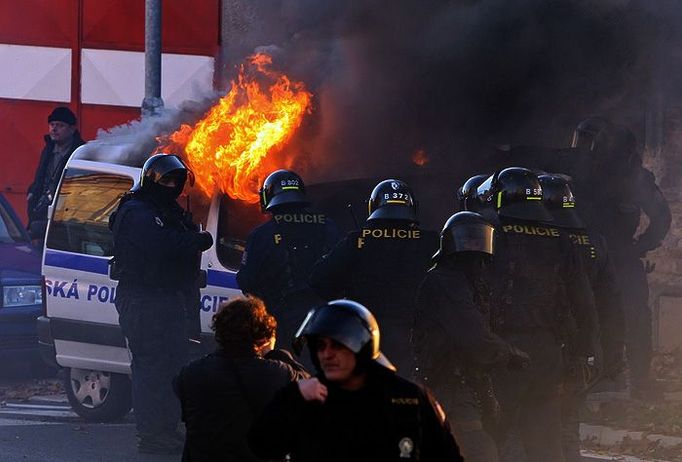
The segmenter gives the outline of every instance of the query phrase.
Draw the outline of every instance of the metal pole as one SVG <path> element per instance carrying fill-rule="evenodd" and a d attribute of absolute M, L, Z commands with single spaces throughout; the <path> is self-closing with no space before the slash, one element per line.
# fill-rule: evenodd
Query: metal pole
<path fill-rule="evenodd" d="M 164 105 L 161 95 L 161 27 L 162 9 L 161 0 L 145 0 L 145 95 L 142 105 L 142 116 L 145 117 L 159 114 Z"/>

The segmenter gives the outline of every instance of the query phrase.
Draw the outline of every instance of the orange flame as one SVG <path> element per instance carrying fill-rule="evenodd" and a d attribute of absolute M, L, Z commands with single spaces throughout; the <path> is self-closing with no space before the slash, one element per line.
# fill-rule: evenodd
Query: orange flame
<path fill-rule="evenodd" d="M 286 75 L 270 70 L 272 58 L 265 54 L 259 53 L 249 58 L 251 66 L 247 69 L 257 71 L 247 73 L 243 64 L 236 82 L 232 80 L 230 91 L 211 108 L 205 117 L 192 126 L 183 124 L 157 151 L 162 152 L 172 152 L 180 149 L 196 177 L 196 183 L 206 195 L 211 195 L 215 185 L 231 197 L 250 203 L 259 202 L 258 189 L 265 177 L 273 170 L 287 167 L 279 155 L 300 126 L 305 115 L 311 112 L 312 94 L 308 92 L 302 82 L 291 82 Z M 260 81 L 275 81 L 264 92 Z"/>
<path fill-rule="evenodd" d="M 422 167 L 426 165 L 429 161 L 429 158 L 426 152 L 423 148 L 419 148 L 412 156 L 412 162 L 418 166 Z"/>

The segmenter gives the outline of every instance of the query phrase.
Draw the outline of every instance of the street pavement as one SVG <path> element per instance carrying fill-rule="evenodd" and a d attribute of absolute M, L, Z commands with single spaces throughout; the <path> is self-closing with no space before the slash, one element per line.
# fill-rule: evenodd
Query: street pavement
<path fill-rule="evenodd" d="M 72 412 L 64 395 L 56 395 L 47 397 L 33 397 L 28 400 L 10 400 L 0 403 L 0 445 L 2 452 L 0 459 L 4 462 L 126 462 L 156 462 L 179 461 L 181 456 L 155 456 L 138 454 L 135 445 L 135 429 L 131 414 L 122 421 L 115 423 L 98 424 L 84 423 L 76 414 Z"/>
<path fill-rule="evenodd" d="M 155 456 L 138 454 L 135 445 L 135 429 L 132 413 L 117 423 L 85 423 L 72 411 L 64 394 L 51 394 L 43 396 L 32 396 L 27 399 L 10 399 L 0 402 L 0 447 L 2 451 L 0 458 L 2 462 L 122 462 L 162 462 L 179 461 L 181 456 Z M 636 458 L 614 458 L 583 451 L 583 458 L 585 462 L 619 461 L 624 462 L 644 462 Z"/>

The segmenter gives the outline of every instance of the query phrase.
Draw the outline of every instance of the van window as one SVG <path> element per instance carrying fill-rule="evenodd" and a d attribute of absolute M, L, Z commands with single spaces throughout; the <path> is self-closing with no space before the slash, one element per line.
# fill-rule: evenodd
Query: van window
<path fill-rule="evenodd" d="M 78 169 L 67 169 L 64 175 L 50 226 L 46 244 L 48 248 L 100 256 L 110 256 L 113 252 L 113 238 L 108 226 L 109 216 L 116 210 L 120 197 L 132 187 L 133 181 L 131 177 Z"/>
<path fill-rule="evenodd" d="M 223 195 L 220 202 L 218 228 L 217 251 L 218 257 L 222 265 L 229 269 L 236 270 L 239 268 L 245 247 L 246 240 L 251 230 L 268 219 L 268 216 L 261 213 L 260 208 L 258 204 L 248 204 L 241 201 L 235 200 Z"/>

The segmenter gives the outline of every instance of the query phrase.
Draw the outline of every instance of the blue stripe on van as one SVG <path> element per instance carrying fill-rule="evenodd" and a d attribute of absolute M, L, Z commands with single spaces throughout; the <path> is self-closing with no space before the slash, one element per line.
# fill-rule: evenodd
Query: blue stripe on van
<path fill-rule="evenodd" d="M 47 249 L 45 257 L 45 265 L 70 269 L 99 274 L 108 275 L 108 261 L 109 257 L 100 257 L 77 254 L 65 253 Z M 235 273 L 208 269 L 207 280 L 208 285 L 234 289 L 238 289 Z"/>
<path fill-rule="evenodd" d="M 48 266 L 58 267 L 105 275 L 108 275 L 108 261 L 109 257 L 100 257 L 77 254 L 66 253 L 54 251 L 47 249 L 45 256 L 45 265 Z"/>
<path fill-rule="evenodd" d="M 207 273 L 207 284 L 213 286 L 235 289 L 239 289 L 236 279 L 236 273 L 214 270 L 209 269 Z"/>

